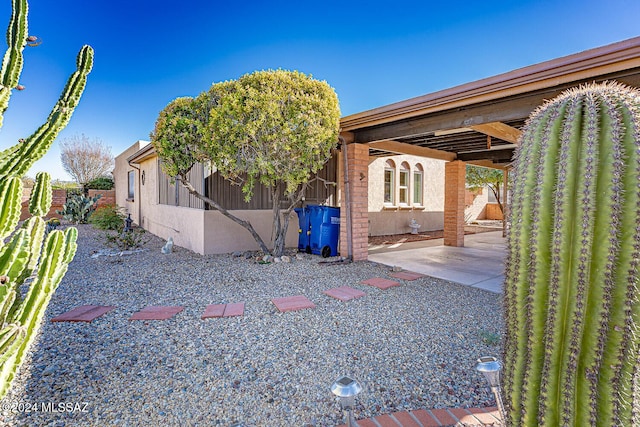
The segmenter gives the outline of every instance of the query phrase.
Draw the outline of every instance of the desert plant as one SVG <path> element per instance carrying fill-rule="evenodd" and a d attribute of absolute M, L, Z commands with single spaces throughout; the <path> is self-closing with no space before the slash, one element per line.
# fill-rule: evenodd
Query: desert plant
<path fill-rule="evenodd" d="M 123 231 L 119 233 L 111 233 L 107 232 L 105 236 L 108 245 L 116 248 L 122 251 L 138 248 L 145 244 L 147 241 L 146 231 L 138 226 L 129 231 Z"/>
<path fill-rule="evenodd" d="M 83 195 L 73 194 L 68 196 L 62 210 L 56 212 L 64 217 L 63 218 L 75 224 L 83 224 L 87 223 L 90 217 L 96 208 L 98 200 L 103 196 L 99 194 L 91 198 Z"/>
<path fill-rule="evenodd" d="M 104 230 L 122 230 L 124 226 L 125 215 L 122 208 L 115 205 L 105 205 L 97 208 L 91 215 L 88 220 L 88 222 L 97 228 Z"/>
<path fill-rule="evenodd" d="M 607 83 L 571 89 L 537 109 L 527 121 L 515 160 L 513 193 L 504 297 L 506 329 L 504 353 L 505 369 L 503 384 L 506 398 L 507 424 L 515 426 L 630 426 L 639 424 L 633 418 L 632 403 L 638 399 L 633 385 L 638 369 L 640 303 L 638 297 L 640 247 L 640 92 L 615 83 Z"/>
<path fill-rule="evenodd" d="M 21 208 L 22 183 L 20 178 L 45 154 L 58 134 L 67 124 L 78 103 L 86 83 L 86 77 L 93 65 L 93 49 L 85 45 L 80 51 L 77 58 L 77 71 L 71 75 L 64 90 L 45 123 L 26 139 L 0 153 L 0 398 L 6 395 L 13 379 L 38 331 L 50 298 L 65 274 L 76 250 L 77 229 L 71 227 L 65 231 L 51 231 L 45 238 L 45 223 L 42 217 L 51 208 L 51 181 L 48 173 L 37 174 L 29 205 L 30 211 L 33 216 L 26 220 L 21 228 L 17 229 Z M 12 90 L 17 86 L 23 63 L 23 49 L 27 43 L 33 43 L 35 39 L 27 34 L 27 16 L 28 6 L 26 0 L 13 0 L 12 12 L 7 32 L 8 49 L 5 55 L 0 72 L 0 124 L 8 105 Z M 29 286 L 26 294 L 22 294 L 22 284 Z"/>

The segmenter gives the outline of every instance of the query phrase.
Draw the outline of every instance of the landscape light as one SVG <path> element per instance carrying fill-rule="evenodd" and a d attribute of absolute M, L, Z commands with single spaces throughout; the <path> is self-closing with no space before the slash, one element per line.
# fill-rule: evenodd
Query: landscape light
<path fill-rule="evenodd" d="M 355 405 L 355 398 L 362 390 L 362 386 L 355 380 L 347 376 L 343 376 L 334 382 L 331 387 L 331 390 L 333 394 L 339 397 L 341 406 L 344 411 L 346 411 L 347 423 L 346 422 L 347 427 L 355 427 L 357 425 L 353 416 L 353 409 Z"/>
<path fill-rule="evenodd" d="M 483 373 L 495 397 L 500 415 L 503 422 L 506 420 L 501 394 L 500 383 L 500 371 L 502 367 L 501 363 L 494 357 L 485 356 L 478 358 L 476 366 L 476 370 Z"/>

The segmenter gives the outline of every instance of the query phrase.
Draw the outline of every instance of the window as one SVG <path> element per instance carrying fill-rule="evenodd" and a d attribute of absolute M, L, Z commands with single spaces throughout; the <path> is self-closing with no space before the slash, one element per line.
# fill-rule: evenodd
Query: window
<path fill-rule="evenodd" d="M 416 165 L 416 169 L 413 174 L 413 204 L 419 206 L 423 205 L 423 173 L 421 165 Z"/>
<path fill-rule="evenodd" d="M 135 172 L 133 171 L 129 171 L 128 174 L 128 200 L 132 200 L 134 199 L 135 191 Z"/>
<path fill-rule="evenodd" d="M 409 205 L 409 168 L 407 163 L 403 161 L 399 174 L 399 204 L 404 205 Z"/>
<path fill-rule="evenodd" d="M 399 176 L 400 180 L 399 191 L 399 203 L 404 205 L 408 204 L 409 178 L 409 171 L 405 170 L 401 170 Z"/>
<path fill-rule="evenodd" d="M 394 169 L 385 169 L 384 174 L 384 203 L 394 205 Z"/>

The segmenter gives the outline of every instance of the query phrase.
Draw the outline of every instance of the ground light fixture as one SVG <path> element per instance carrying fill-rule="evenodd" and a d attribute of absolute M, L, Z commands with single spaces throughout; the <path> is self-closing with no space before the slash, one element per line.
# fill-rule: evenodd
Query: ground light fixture
<path fill-rule="evenodd" d="M 504 408 L 501 396 L 500 379 L 500 371 L 502 367 L 501 363 L 494 357 L 484 356 L 477 359 L 476 370 L 483 373 L 495 397 L 498 408 L 503 423 L 506 419 Z"/>
<path fill-rule="evenodd" d="M 133 221 L 131 217 L 131 216 L 130 212 L 127 217 L 124 221 L 125 223 L 124 232 L 130 232 L 134 229 L 132 229 L 132 225 Z"/>
<path fill-rule="evenodd" d="M 335 395 L 339 397 L 341 406 L 344 411 L 346 411 L 347 427 L 356 427 L 357 425 L 353 416 L 353 409 L 355 405 L 355 397 L 362 391 L 362 387 L 359 382 L 347 376 L 343 376 L 334 382 L 331 387 L 331 392 Z"/>

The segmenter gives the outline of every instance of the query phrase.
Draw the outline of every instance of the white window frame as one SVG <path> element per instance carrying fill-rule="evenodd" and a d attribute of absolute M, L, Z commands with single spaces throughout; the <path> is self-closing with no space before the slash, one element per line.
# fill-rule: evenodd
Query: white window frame
<path fill-rule="evenodd" d="M 410 194 L 409 192 L 411 187 L 410 184 L 410 173 L 409 169 L 401 168 L 399 172 L 398 193 L 398 206 L 409 206 L 410 198 Z M 402 179 L 404 175 L 406 177 L 405 184 L 407 185 L 402 185 Z M 403 201 L 403 191 L 405 196 Z"/>
<path fill-rule="evenodd" d="M 412 201 L 414 206 L 423 206 L 424 200 L 424 174 L 422 170 L 417 169 L 413 171 L 413 194 L 412 192 L 413 199 Z M 416 178 L 418 175 L 420 178 L 420 183 L 419 186 L 416 182 Z M 416 200 L 416 191 L 419 196 L 419 201 Z"/>
<path fill-rule="evenodd" d="M 395 200 L 395 169 L 388 167 L 384 169 L 383 200 L 385 206 L 394 206 Z M 387 184 L 389 184 L 389 190 L 390 200 L 388 201 L 386 200 Z M 391 182 L 387 183 L 387 172 L 391 173 L 390 174 L 390 181 Z"/>

